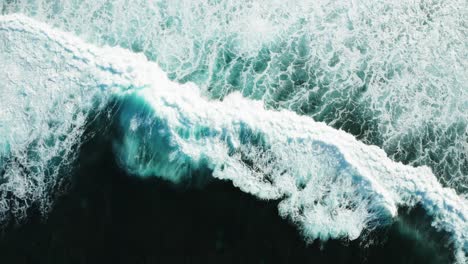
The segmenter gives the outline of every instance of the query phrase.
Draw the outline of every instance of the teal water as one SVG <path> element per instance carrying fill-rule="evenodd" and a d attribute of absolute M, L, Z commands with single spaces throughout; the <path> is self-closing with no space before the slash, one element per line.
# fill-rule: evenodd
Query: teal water
<path fill-rule="evenodd" d="M 83 144 L 77 163 L 77 169 L 73 171 L 68 191 L 60 197 L 46 219 L 40 217 L 40 212 L 31 209 L 29 219 L 20 225 L 12 225 L 0 235 L 0 253 L 2 262 L 7 263 L 229 263 L 432 263 L 449 263 L 453 261 L 450 247 L 445 246 L 448 242 L 448 234 L 435 232 L 429 225 L 430 221 L 421 208 L 400 211 L 403 217 L 390 226 L 373 231 L 371 235 L 373 242 L 366 240 L 349 241 L 343 240 L 332 240 L 325 242 L 306 243 L 293 224 L 277 216 L 277 201 L 262 201 L 240 191 L 227 182 L 216 180 L 205 181 L 202 186 L 198 181 L 188 181 L 178 186 L 155 177 L 143 179 L 126 174 L 113 159 L 111 139 L 116 130 L 110 129 L 102 130 L 102 122 L 96 122 L 88 129 L 86 136 L 100 129 L 102 135 Z"/>
<path fill-rule="evenodd" d="M 3 13 L 21 12 L 76 34 L 93 43 L 122 47 L 144 53 L 146 57 L 158 63 L 168 74 L 170 78 L 179 82 L 195 82 L 208 97 L 220 99 L 234 91 L 240 91 L 243 96 L 264 101 L 271 108 L 292 110 L 353 134 L 363 141 L 383 148 L 392 159 L 415 166 L 422 165 L 430 166 L 443 184 L 465 194 L 467 189 L 468 161 L 466 147 L 468 136 L 467 112 L 468 108 L 466 50 L 463 18 L 466 14 L 463 1 L 414 3 L 410 0 L 397 3 L 392 1 L 344 3 L 340 1 L 323 1 L 316 3 L 300 0 L 284 3 L 280 1 L 143 1 L 103 1 L 8 1 L 3 4 Z"/>
<path fill-rule="evenodd" d="M 284 243 L 276 241 L 262 244 L 261 253 L 252 253 L 252 262 L 277 260 L 269 247 L 289 248 L 293 259 L 332 262 L 375 262 L 379 259 L 411 263 L 465 262 L 468 248 L 467 186 L 468 98 L 464 11 L 462 2 L 379 2 L 299 1 L 184 1 L 26 1 L 17 0 L 0 2 L 0 85 L 2 109 L 0 116 L 0 223 L 26 224 L 16 231 L 9 226 L 4 245 L 14 242 L 8 252 L 27 240 L 37 241 L 60 230 L 51 223 L 67 219 L 67 206 L 84 208 L 81 212 L 87 214 L 89 205 L 99 201 L 76 201 L 84 190 L 95 190 L 107 181 L 120 191 L 107 191 L 101 198 L 117 207 L 141 189 L 134 202 L 141 208 L 185 208 L 187 220 L 195 217 L 198 203 L 220 199 L 218 193 L 229 193 L 229 198 L 204 211 L 219 210 L 220 204 L 252 203 L 252 210 L 244 212 L 246 218 L 264 209 L 277 217 L 264 228 L 290 238 Z M 122 223 L 134 223 L 145 216 L 125 207 L 109 217 L 108 205 L 98 205 L 80 229 L 87 234 L 100 219 L 122 219 Z M 39 254 L 46 246 L 29 246 L 26 254 L 43 261 L 64 258 L 92 258 L 89 249 L 69 255 L 58 246 L 47 256 Z M 105 245 L 120 229 L 130 233 L 132 229 L 112 226 L 93 245 L 108 251 L 130 243 Z M 160 217 L 149 217 L 141 228 L 145 229 L 151 222 L 168 221 L 180 226 L 180 220 L 165 209 Z M 173 240 L 156 225 L 154 232 L 162 235 L 159 245 L 181 241 L 181 236 Z M 241 256 L 238 237 L 231 239 L 230 256 Z M 209 256 L 195 258 L 196 252 L 208 252 L 212 248 L 204 247 L 189 254 L 194 262 Z M 328 243 L 341 252 L 335 256 L 332 250 L 319 251 L 320 246 Z M 224 244 L 211 237 L 205 241 L 219 250 Z M 55 245 L 70 245 L 66 236 L 58 235 Z M 232 212 L 229 208 L 218 215 L 226 224 Z M 147 250 L 151 260 L 165 252 Z M 218 232 L 214 223 L 212 229 L 205 228 L 200 233 Z M 261 242 L 255 236 L 248 238 L 252 246 Z M 402 255 L 391 259 L 391 253 L 403 249 Z M 134 240 L 148 241 L 148 237 L 141 233 Z M 151 193 L 167 193 L 164 199 Z M 73 228 L 67 226 L 59 232 L 70 232 Z M 200 235 L 196 234 L 188 240 L 195 241 Z"/>

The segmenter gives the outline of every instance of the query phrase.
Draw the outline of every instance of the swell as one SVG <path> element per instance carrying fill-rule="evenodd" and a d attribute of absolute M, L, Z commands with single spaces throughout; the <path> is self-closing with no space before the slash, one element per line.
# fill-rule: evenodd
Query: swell
<path fill-rule="evenodd" d="M 15 72 L 7 69 L 3 72 L 8 99 L 1 127 L 7 135 L 23 131 L 34 133 L 7 138 L 1 142 L 2 160 L 14 161 L 2 164 L 2 214 L 15 212 L 17 217 L 23 216 L 32 202 L 49 200 L 48 186 L 52 186 L 61 178 L 58 169 L 72 161 L 73 156 L 64 155 L 81 142 L 83 128 L 96 112 L 102 111 L 110 97 L 123 100 L 118 117 L 119 133 L 114 140 L 114 154 L 120 165 L 130 173 L 142 176 L 157 176 L 176 183 L 205 172 L 216 178 L 228 180 L 241 190 L 263 199 L 279 200 L 279 213 L 299 226 L 308 240 L 338 238 L 354 240 L 367 230 L 391 223 L 397 215 L 399 207 L 412 207 L 419 203 L 433 219 L 433 227 L 450 233 L 457 260 L 461 263 L 466 259 L 468 230 L 466 200 L 456 194 L 454 190 L 443 187 L 428 167 L 412 167 L 390 160 L 384 151 L 375 146 L 366 145 L 351 135 L 290 111 L 267 110 L 261 102 L 248 100 L 235 93 L 225 97 L 222 101 L 211 101 L 202 96 L 197 86 L 191 83 L 181 85 L 170 80 L 157 64 L 150 62 L 141 54 L 136 54 L 117 48 L 95 48 L 68 34 L 50 29 L 47 25 L 17 15 L 1 17 L 2 55 Z M 18 173 L 17 166 L 29 168 L 28 173 Z M 12 203 L 11 194 L 21 203 Z"/>

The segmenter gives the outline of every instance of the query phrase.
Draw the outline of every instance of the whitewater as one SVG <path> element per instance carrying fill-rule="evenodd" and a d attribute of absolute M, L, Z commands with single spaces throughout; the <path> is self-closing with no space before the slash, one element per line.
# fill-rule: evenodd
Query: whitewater
<path fill-rule="evenodd" d="M 341 1 L 333 0 L 293 0 L 289 1 L 271 0 L 206 0 L 202 1 L 182 0 L 53 0 L 0 0 L 1 14 L 21 13 L 67 32 L 71 32 L 87 42 L 97 45 L 119 46 L 144 55 L 163 69 L 170 79 L 181 83 L 190 82 L 197 84 L 203 95 L 215 99 L 221 99 L 237 90 L 246 98 L 263 101 L 267 109 L 287 109 L 347 132 L 366 144 L 380 146 L 392 160 L 415 166 L 428 165 L 443 185 L 455 189 L 459 195 L 468 195 L 468 77 L 467 28 L 465 20 L 468 15 L 467 3 L 463 0 L 420 1 L 408 0 L 397 1 L 391 0 L 370 1 L 366 0 Z"/>
<path fill-rule="evenodd" d="M 389 224 L 397 216 L 398 208 L 421 205 L 433 219 L 432 227 L 450 233 L 457 261 L 465 264 L 468 250 L 468 202 L 453 189 L 442 186 L 428 166 L 415 167 L 392 161 L 381 148 L 363 143 L 350 134 L 289 110 L 268 110 L 263 102 L 246 99 L 239 93 L 231 93 L 218 102 L 205 97 L 196 84 L 189 82 L 182 84 L 170 80 L 156 63 L 148 60 L 145 55 L 116 47 L 97 47 L 86 43 L 71 34 L 54 29 L 47 25 L 21 15 L 5 15 L 0 18 L 0 78 L 1 82 L 0 143 L 0 214 L 1 220 L 25 217 L 30 206 L 36 202 L 47 212 L 54 200 L 49 194 L 63 182 L 63 172 L 71 169 L 85 129 L 98 113 L 104 111 L 111 100 L 120 100 L 117 120 L 121 131 L 113 140 L 114 154 L 120 165 L 131 174 L 143 177 L 161 177 L 177 184 L 202 171 L 216 178 L 230 181 L 241 190 L 262 199 L 279 199 L 279 214 L 295 223 L 307 240 L 338 238 L 355 239 L 369 230 Z"/>

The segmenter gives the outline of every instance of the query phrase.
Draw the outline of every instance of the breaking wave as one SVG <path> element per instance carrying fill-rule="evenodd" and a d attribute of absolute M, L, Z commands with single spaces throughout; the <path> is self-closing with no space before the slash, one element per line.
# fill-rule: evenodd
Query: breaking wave
<path fill-rule="evenodd" d="M 65 0 L 6 0 L 0 6 L 3 13 L 21 12 L 64 30 L 73 32 L 89 42 L 100 45 L 120 46 L 136 52 L 143 52 L 148 59 L 157 62 L 173 81 L 197 83 L 203 94 L 219 99 L 237 90 L 248 98 L 264 101 L 266 108 L 287 109 L 306 115 L 352 134 L 365 143 L 379 146 L 394 160 L 415 166 L 426 165 L 430 167 L 441 183 L 456 190 L 460 195 L 467 195 L 468 189 L 468 86 L 467 43 L 465 19 L 468 15 L 465 0 L 423 1 L 377 1 L 295 0 L 291 1 L 249 0 L 236 1 L 214 0 L 199 1 L 183 0 L 132 1 L 98 0 L 69 1 Z"/>
<path fill-rule="evenodd" d="M 279 214 L 298 225 L 308 240 L 338 238 L 355 239 L 368 230 L 387 224 L 395 218 L 399 207 L 410 207 L 420 204 L 433 219 L 433 227 L 450 233 L 458 262 L 464 263 L 468 249 L 468 205 L 466 200 L 452 189 L 443 187 L 428 166 L 415 167 L 392 161 L 381 148 L 363 143 L 350 134 L 289 110 L 266 109 L 263 102 L 246 99 L 238 92 L 225 96 L 219 101 L 207 99 L 195 83 L 180 84 L 170 80 L 157 64 L 148 60 L 144 55 L 113 47 L 96 48 L 69 34 L 54 30 L 43 24 L 19 15 L 8 15 L 0 18 L 0 75 L 2 94 L 2 111 L 0 115 L 0 196 L 0 220 L 24 217 L 32 204 L 39 204 L 45 213 L 53 200 L 52 191 L 59 187 L 65 171 L 69 170 L 81 142 L 85 126 L 113 100 L 120 101 L 119 110 L 103 113 L 117 116 L 119 131 L 113 139 L 114 154 L 120 165 L 131 174 L 142 176 L 158 176 L 178 184 L 192 175 L 205 173 L 216 178 L 228 180 L 243 191 L 264 199 L 279 199 Z"/>

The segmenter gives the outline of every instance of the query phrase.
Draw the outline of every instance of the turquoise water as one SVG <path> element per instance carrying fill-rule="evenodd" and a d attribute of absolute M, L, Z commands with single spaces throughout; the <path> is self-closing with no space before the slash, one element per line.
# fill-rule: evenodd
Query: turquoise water
<path fill-rule="evenodd" d="M 1 3 L 0 39 L 0 70 L 3 111 L 0 116 L 0 219 L 2 223 L 26 220 L 32 206 L 46 218 L 56 201 L 57 193 L 66 192 L 70 177 L 81 164 L 75 164 L 82 144 L 112 129 L 111 155 L 124 174 L 147 179 L 157 177 L 179 186 L 189 182 L 201 188 L 215 178 L 229 181 L 237 188 L 262 200 L 275 200 L 281 216 L 295 224 L 305 241 L 360 240 L 363 246 L 370 243 L 373 230 L 398 225 L 402 208 L 417 207 L 426 213 L 435 230 L 447 233 L 447 242 L 460 264 L 466 259 L 468 230 L 466 213 L 468 113 L 466 51 L 462 3 L 365 2 L 253 1 L 198 1 L 175 1 L 50 1 L 7 1 Z M 419 237 L 418 232 L 405 226 L 396 228 L 409 236 Z M 95 118 L 101 114 L 117 125 L 111 126 Z M 26 14 L 21 16 L 8 16 L 17 12 Z M 91 126 L 94 132 L 84 133 Z"/>
<path fill-rule="evenodd" d="M 379 145 L 395 160 L 414 165 L 429 165 L 444 185 L 457 189 L 459 193 L 466 194 L 468 163 L 466 142 L 468 137 L 467 116 L 468 108 L 466 51 L 463 18 L 466 14 L 463 1 L 414 3 L 410 1 L 382 1 L 378 3 L 329 1 L 314 3 L 307 1 L 235 1 L 145 1 L 122 1 L 13 1 L 3 5 L 3 13 L 23 12 L 65 30 L 74 32 L 92 43 L 120 46 L 145 54 L 148 59 L 156 61 L 168 74 L 170 78 L 179 82 L 195 82 L 208 97 L 219 99 L 234 91 L 239 91 L 246 97 L 264 101 L 269 108 L 292 110 L 353 134 L 365 143 Z"/>

